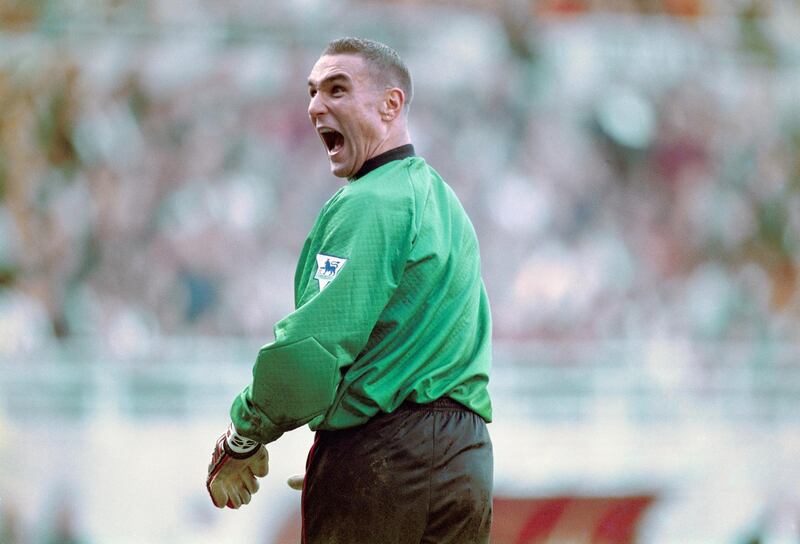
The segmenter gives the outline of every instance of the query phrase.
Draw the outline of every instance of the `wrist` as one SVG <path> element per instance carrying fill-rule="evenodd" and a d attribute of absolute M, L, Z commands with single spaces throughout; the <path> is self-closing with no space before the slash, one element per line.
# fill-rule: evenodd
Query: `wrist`
<path fill-rule="evenodd" d="M 238 433 L 232 423 L 230 423 L 226 432 L 223 444 L 226 453 L 232 457 L 238 459 L 242 459 L 247 458 L 255 454 L 258 450 L 260 443 L 249 438 L 243 436 Z"/>

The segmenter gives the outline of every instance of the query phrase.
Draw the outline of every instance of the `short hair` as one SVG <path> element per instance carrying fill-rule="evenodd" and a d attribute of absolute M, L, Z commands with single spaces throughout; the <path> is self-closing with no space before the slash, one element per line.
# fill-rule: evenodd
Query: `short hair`
<path fill-rule="evenodd" d="M 399 87 L 405 93 L 405 109 L 408 110 L 413 97 L 413 86 L 410 72 L 405 63 L 396 51 L 383 43 L 368 39 L 355 37 L 344 37 L 329 42 L 322 55 L 351 54 L 361 56 L 367 63 L 373 78 L 378 82 L 383 82 L 393 87 Z"/>

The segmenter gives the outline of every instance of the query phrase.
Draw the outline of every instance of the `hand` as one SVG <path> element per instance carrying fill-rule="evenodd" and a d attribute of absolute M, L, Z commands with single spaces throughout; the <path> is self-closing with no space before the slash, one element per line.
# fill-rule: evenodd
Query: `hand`
<path fill-rule="evenodd" d="M 304 483 L 304 475 L 294 475 L 288 479 L 287 483 L 289 487 L 295 490 L 302 491 Z"/>
<path fill-rule="evenodd" d="M 236 436 L 235 431 L 232 427 L 217 440 L 208 471 L 208 476 L 206 482 L 207 489 L 214 505 L 219 508 L 229 507 L 235 509 L 250 502 L 252 495 L 260 488 L 256 477 L 265 477 L 268 473 L 268 453 L 264 445 L 258 444 L 249 452 L 239 452 L 232 450 L 228 440 L 232 434 Z"/>

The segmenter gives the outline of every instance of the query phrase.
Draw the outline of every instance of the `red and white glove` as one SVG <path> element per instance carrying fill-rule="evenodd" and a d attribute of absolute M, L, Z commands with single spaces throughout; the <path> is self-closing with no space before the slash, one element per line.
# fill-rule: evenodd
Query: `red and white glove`
<path fill-rule="evenodd" d="M 250 502 L 252 495 L 260 488 L 256 477 L 265 477 L 268 473 L 268 453 L 265 447 L 261 444 L 238 434 L 231 423 L 227 430 L 217 440 L 208 469 L 206 486 L 212 501 L 219 508 L 229 507 L 235 509 Z"/>

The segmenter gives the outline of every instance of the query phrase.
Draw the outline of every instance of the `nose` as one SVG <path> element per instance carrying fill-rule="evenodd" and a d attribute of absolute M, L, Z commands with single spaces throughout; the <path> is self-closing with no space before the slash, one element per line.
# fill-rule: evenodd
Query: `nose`
<path fill-rule="evenodd" d="M 316 116 L 320 115 L 325 112 L 325 107 L 323 102 L 320 96 L 321 93 L 317 93 L 312 97 L 311 97 L 309 102 L 308 109 L 308 114 L 312 121 L 314 121 Z"/>

